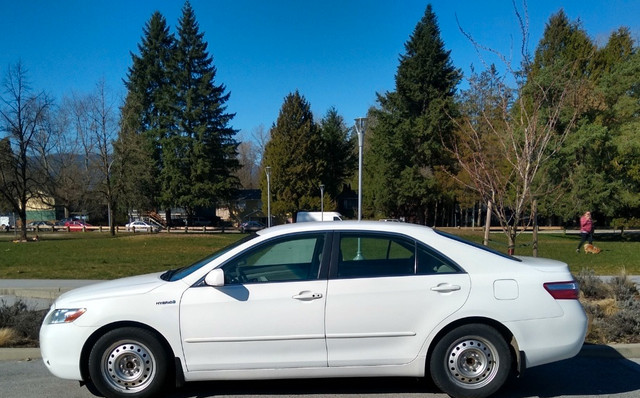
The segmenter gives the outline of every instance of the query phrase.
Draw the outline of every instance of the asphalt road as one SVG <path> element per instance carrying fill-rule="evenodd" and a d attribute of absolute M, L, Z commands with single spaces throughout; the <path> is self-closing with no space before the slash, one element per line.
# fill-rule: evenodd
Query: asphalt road
<path fill-rule="evenodd" d="M 580 356 L 569 360 L 530 369 L 524 377 L 511 383 L 493 397 L 498 398 L 543 398 L 560 397 L 583 398 L 603 397 L 612 398 L 640 398 L 640 359 L 609 358 Z M 373 397 L 380 398 L 447 398 L 444 394 L 438 392 L 429 383 L 412 379 L 369 379 L 344 379 L 240 382 L 234 381 L 189 383 L 181 389 L 169 394 L 166 398 L 298 398 L 302 397 L 331 398 Z M 5 398 L 87 398 L 92 396 L 85 387 L 79 387 L 77 382 L 58 379 L 49 374 L 41 360 L 27 361 L 0 361 L 0 395 Z"/>

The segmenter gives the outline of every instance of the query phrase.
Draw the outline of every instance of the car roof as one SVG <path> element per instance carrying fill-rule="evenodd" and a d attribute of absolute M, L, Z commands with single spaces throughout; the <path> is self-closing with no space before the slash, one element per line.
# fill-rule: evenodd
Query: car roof
<path fill-rule="evenodd" d="M 404 234 L 416 237 L 419 235 L 429 235 L 434 234 L 433 230 L 429 227 L 410 223 L 396 222 L 392 223 L 379 221 L 328 221 L 326 222 L 305 222 L 281 225 L 261 230 L 257 233 L 262 236 L 274 235 L 273 236 L 284 234 L 297 232 L 355 230 L 361 231 L 380 232 L 392 232 Z"/>

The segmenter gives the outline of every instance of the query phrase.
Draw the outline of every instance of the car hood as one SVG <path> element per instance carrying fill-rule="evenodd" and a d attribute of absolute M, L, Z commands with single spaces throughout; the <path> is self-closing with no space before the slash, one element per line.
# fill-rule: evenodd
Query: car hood
<path fill-rule="evenodd" d="M 535 257 L 519 256 L 515 256 L 525 265 L 530 266 L 540 271 L 545 272 L 566 272 L 570 269 L 567 264 L 563 262 L 551 259 L 545 258 Z"/>
<path fill-rule="evenodd" d="M 142 275 L 101 282 L 74 289 L 59 296 L 55 303 L 58 308 L 62 305 L 73 303 L 84 302 L 92 300 L 97 300 L 109 297 L 137 295 L 146 293 L 154 289 L 167 283 L 160 278 L 161 272 Z"/>

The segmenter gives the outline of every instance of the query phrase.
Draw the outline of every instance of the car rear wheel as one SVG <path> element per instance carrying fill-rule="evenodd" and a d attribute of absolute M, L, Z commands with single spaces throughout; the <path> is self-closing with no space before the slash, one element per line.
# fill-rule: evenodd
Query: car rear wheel
<path fill-rule="evenodd" d="M 90 352 L 88 366 L 91 384 L 107 398 L 141 398 L 159 396 L 167 381 L 169 357 L 162 345 L 151 332 L 138 328 L 129 327 L 112 330 L 99 338 Z"/>
<path fill-rule="evenodd" d="M 471 324 L 462 326 L 448 333 L 437 343 L 430 358 L 430 373 L 435 384 L 442 390 L 455 398 L 484 398 L 496 392 L 506 381 L 509 375 L 512 361 L 508 344 L 502 335 L 492 327 L 482 324 Z"/>

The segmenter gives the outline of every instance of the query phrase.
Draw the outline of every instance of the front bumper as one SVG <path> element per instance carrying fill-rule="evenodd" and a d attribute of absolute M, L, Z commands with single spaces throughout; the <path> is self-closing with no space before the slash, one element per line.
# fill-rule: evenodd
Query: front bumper
<path fill-rule="evenodd" d="M 74 322 L 66 324 L 43 324 L 40 330 L 40 348 L 43 361 L 48 369 L 53 375 L 63 379 L 77 380 L 81 382 L 82 378 L 80 367 L 80 360 L 84 344 L 94 330 L 93 328 L 75 326 Z"/>

